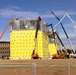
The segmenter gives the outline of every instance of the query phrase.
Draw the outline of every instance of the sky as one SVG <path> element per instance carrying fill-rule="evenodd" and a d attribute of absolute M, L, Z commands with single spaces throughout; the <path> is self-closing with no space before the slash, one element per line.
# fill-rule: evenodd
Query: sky
<path fill-rule="evenodd" d="M 19 18 L 24 20 L 29 18 L 30 19 L 37 19 L 38 16 L 42 16 L 41 17 L 44 22 L 48 22 L 49 24 L 52 23 L 54 27 L 58 22 L 57 19 L 55 17 L 51 12 L 54 11 L 55 15 L 56 14 L 61 20 L 63 16 L 67 13 L 68 13 L 70 17 L 71 17 L 75 24 L 76 26 L 76 0 L 0 0 L 0 36 L 2 32 L 3 31 L 7 24 L 10 20 L 12 18 Z M 76 35 L 74 27 L 72 22 L 71 22 L 67 16 L 62 20 L 62 23 L 72 43 L 75 49 L 76 49 Z M 61 39 L 62 39 L 63 42 L 66 47 L 70 49 L 71 48 L 69 43 L 66 37 L 60 24 L 58 24 L 57 27 L 54 28 L 57 29 Z M 10 26 L 9 26 L 5 33 L 0 41 L 10 41 Z"/>

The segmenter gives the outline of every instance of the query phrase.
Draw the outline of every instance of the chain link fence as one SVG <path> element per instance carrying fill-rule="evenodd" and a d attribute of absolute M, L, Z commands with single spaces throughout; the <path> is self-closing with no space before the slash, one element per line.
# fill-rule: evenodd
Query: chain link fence
<path fill-rule="evenodd" d="M 32 64 L 0 64 L 0 75 L 76 75 L 76 63 L 34 63 Z"/>

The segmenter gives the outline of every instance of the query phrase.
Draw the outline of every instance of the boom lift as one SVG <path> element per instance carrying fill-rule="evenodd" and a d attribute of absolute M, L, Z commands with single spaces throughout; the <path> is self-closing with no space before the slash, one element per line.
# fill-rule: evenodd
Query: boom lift
<path fill-rule="evenodd" d="M 8 23 L 0 36 L 0 40 L 2 38 L 8 27 L 12 22 L 14 20 L 18 20 L 18 18 L 11 18 L 9 22 Z"/>
<path fill-rule="evenodd" d="M 39 18 L 38 16 L 37 22 L 35 35 L 34 44 L 34 49 L 32 53 L 32 57 L 33 59 L 37 59 L 40 58 L 38 54 L 36 52 L 35 54 L 37 40 L 38 32 L 38 31 L 40 28 L 40 24 L 39 24 L 41 20 L 40 16 Z"/>
<path fill-rule="evenodd" d="M 56 45 L 55 40 L 55 36 L 52 24 L 47 25 L 49 24 L 47 23 L 46 22 L 46 27 L 47 27 L 51 26 L 52 30 L 53 31 L 49 33 L 52 34 L 54 39 L 54 42 Z"/>
<path fill-rule="evenodd" d="M 69 58 L 69 52 L 68 54 L 67 50 L 62 41 L 56 32 L 54 32 L 58 38 L 64 50 L 64 52 L 59 56 L 62 58 Z"/>
<path fill-rule="evenodd" d="M 64 50 L 64 53 L 63 51 L 59 52 L 58 50 L 58 54 L 54 54 L 53 57 L 54 58 L 59 59 L 60 58 L 64 59 L 65 58 L 69 58 L 69 53 L 68 53 L 66 48 L 63 43 L 56 31 L 54 31 L 53 26 L 52 24 L 51 24 L 47 26 L 51 26 L 52 30 L 52 33 L 54 37 L 54 41 L 55 39 L 55 35 L 56 35 L 62 46 Z"/>

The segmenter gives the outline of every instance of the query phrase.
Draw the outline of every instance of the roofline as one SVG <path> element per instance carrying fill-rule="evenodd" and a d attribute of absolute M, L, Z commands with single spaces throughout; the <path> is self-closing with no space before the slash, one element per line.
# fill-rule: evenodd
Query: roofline
<path fill-rule="evenodd" d="M 10 41 L 0 41 L 0 43 L 10 43 Z"/>

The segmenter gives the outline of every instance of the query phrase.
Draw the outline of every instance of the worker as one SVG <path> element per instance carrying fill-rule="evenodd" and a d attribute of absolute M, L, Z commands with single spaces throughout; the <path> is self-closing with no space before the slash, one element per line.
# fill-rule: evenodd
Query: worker
<path fill-rule="evenodd" d="M 41 20 L 41 19 L 40 15 L 37 19 L 37 24 L 38 26 L 36 28 L 40 29 L 40 24 L 39 24 Z"/>
<path fill-rule="evenodd" d="M 46 21 L 46 27 L 50 26 L 49 25 Z"/>
<path fill-rule="evenodd" d="M 41 21 L 41 18 L 40 15 L 37 19 L 37 21 Z"/>

